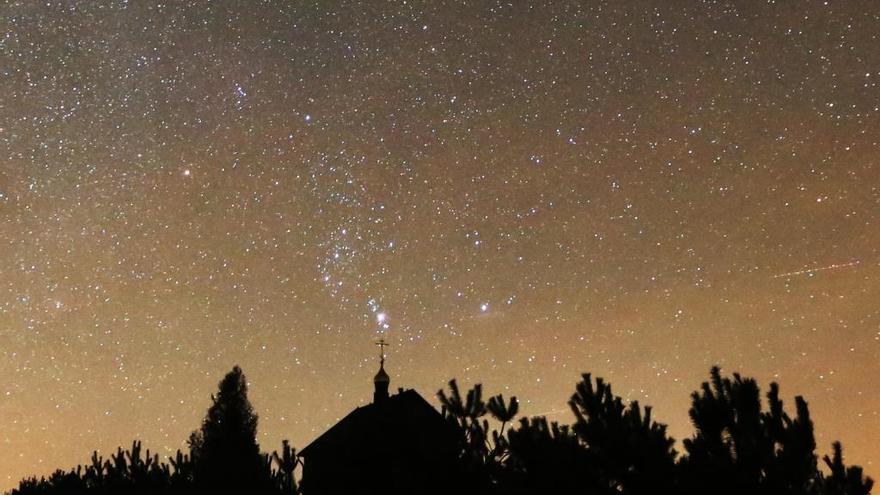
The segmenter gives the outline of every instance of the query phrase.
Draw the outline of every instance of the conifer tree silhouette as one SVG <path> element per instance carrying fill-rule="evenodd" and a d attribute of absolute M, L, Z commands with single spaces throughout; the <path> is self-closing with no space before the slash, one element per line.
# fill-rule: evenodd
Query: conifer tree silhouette
<path fill-rule="evenodd" d="M 241 368 L 236 366 L 220 381 L 217 395 L 212 397 L 212 403 L 206 415 L 199 433 L 191 436 L 191 453 L 194 464 L 194 479 L 196 487 L 203 493 L 219 493 L 231 490 L 242 493 L 268 491 L 267 465 L 260 453 L 256 437 L 258 419 L 247 396 L 247 383 Z"/>
<path fill-rule="evenodd" d="M 505 425 L 515 417 L 519 409 L 519 404 L 517 399 L 515 396 L 510 399 L 509 403 L 505 403 L 503 395 L 500 394 L 490 398 L 487 404 L 487 409 L 492 416 L 498 421 L 502 423 L 500 433 L 503 434 Z"/>
<path fill-rule="evenodd" d="M 491 477 L 488 456 L 489 452 L 488 439 L 488 422 L 480 419 L 487 413 L 487 407 L 482 398 L 482 385 L 478 384 L 466 393 L 466 398 L 462 398 L 457 382 L 454 378 L 449 383 L 450 391 L 448 395 L 442 389 L 438 391 L 437 396 L 442 406 L 442 414 L 458 433 L 460 446 L 459 471 L 455 475 L 460 478 L 459 486 L 470 491 L 481 491 L 488 490 L 491 485 Z"/>
<path fill-rule="evenodd" d="M 771 448 L 762 429 L 760 418 L 760 403 L 759 390 L 755 381 L 735 374 L 733 380 L 721 377 L 719 368 L 715 367 L 711 370 L 711 380 L 702 384 L 701 392 L 692 393 L 692 406 L 689 413 L 696 431 L 693 438 L 683 440 L 687 455 L 683 461 L 686 489 L 694 493 L 703 493 L 707 490 L 720 494 L 749 493 L 760 493 L 761 459 L 767 459 L 771 454 Z"/>
<path fill-rule="evenodd" d="M 492 430 L 492 448 L 488 455 L 498 462 L 503 462 L 507 454 L 509 443 L 507 439 L 504 435 L 506 425 L 516 417 L 519 409 L 519 404 L 516 397 L 511 397 L 510 401 L 506 403 L 502 394 L 490 398 L 487 404 L 487 409 L 493 418 L 501 423 L 500 430 Z"/>
<path fill-rule="evenodd" d="M 873 479 L 863 476 L 862 468 L 858 466 L 847 467 L 843 462 L 842 451 L 842 447 L 840 442 L 833 442 L 833 455 L 830 459 L 827 455 L 822 458 L 830 471 L 828 476 L 821 475 L 818 482 L 820 490 L 818 491 L 823 495 L 869 495 L 873 486 Z"/>
<path fill-rule="evenodd" d="M 449 381 L 450 393 L 448 397 L 442 389 L 438 393 L 438 397 L 442 405 L 442 414 L 451 422 L 459 427 L 464 445 L 465 452 L 469 464 L 482 465 L 489 451 L 487 443 L 488 422 L 479 420 L 487 413 L 487 406 L 482 397 L 482 384 L 476 384 L 466 395 L 466 399 L 462 399 L 456 380 Z"/>
<path fill-rule="evenodd" d="M 73 495 L 84 494 L 170 494 L 192 493 L 191 478 L 186 477 L 186 473 L 191 471 L 191 465 L 188 458 L 178 451 L 176 458 L 171 460 L 171 464 L 160 463 L 158 455 L 152 454 L 148 450 L 142 455 L 141 442 L 134 441 L 131 448 L 127 450 L 120 448 L 106 460 L 95 451 L 88 466 L 80 465 L 68 472 L 58 470 L 47 478 L 29 478 L 22 481 L 17 489 L 10 493 L 17 495 L 46 494 Z"/>
<path fill-rule="evenodd" d="M 107 460 L 94 451 L 90 464 L 66 471 L 58 470 L 49 476 L 40 478 L 32 477 L 22 480 L 17 488 L 11 491 L 11 495 L 103 495 L 107 494 L 144 495 L 179 495 L 199 493 L 248 493 L 258 495 L 291 495 L 299 493 L 294 471 L 299 464 L 295 450 L 287 440 L 283 440 L 281 453 L 261 454 L 255 439 L 257 419 L 247 398 L 246 381 L 240 368 L 236 367 L 220 382 L 219 393 L 212 397 L 212 404 L 200 429 L 189 436 L 190 456 L 179 451 L 166 462 L 160 462 L 158 455 L 143 450 L 140 441 L 134 441 L 130 449 L 119 448 Z"/>
<path fill-rule="evenodd" d="M 459 486 L 463 493 L 497 493 L 501 489 L 498 485 L 500 479 L 504 477 L 505 461 L 508 455 L 508 441 L 504 434 L 504 429 L 507 423 L 511 422 L 518 412 L 519 404 L 515 396 L 506 403 L 502 394 L 492 397 L 486 403 L 482 397 L 482 384 L 477 384 L 462 397 L 457 383 L 454 379 L 449 382 L 449 394 L 442 390 L 438 391 L 437 396 L 441 403 L 443 416 L 454 426 L 459 435 L 460 449 L 460 471 L 454 474 L 460 478 Z M 489 421 L 484 418 L 487 413 L 501 423 L 501 431 L 495 430 L 490 431 Z"/>
<path fill-rule="evenodd" d="M 732 378 L 722 378 L 719 368 L 713 367 L 709 382 L 703 383 L 700 391 L 693 393 L 690 416 L 696 431 L 693 437 L 684 441 L 686 455 L 680 460 L 680 484 L 684 494 L 715 493 L 722 495 L 748 493 L 774 495 L 829 494 L 864 495 L 870 491 L 872 480 L 863 478 L 860 466 L 845 467 L 842 461 L 840 443 L 835 443 L 834 457 L 824 459 L 832 473 L 826 477 L 817 467 L 813 426 L 806 401 L 800 397 L 795 398 L 796 415 L 793 419 L 784 411 L 777 384 L 772 383 L 767 395 L 769 410 L 763 413 L 759 389 L 755 380 L 734 374 Z"/>
<path fill-rule="evenodd" d="M 438 391 L 444 417 L 460 437 L 459 466 L 448 473 L 458 494 L 517 495 L 540 493 L 586 493 L 598 495 L 637 495 L 658 493 L 740 495 L 869 495 L 874 482 L 857 466 L 845 466 L 840 443 L 834 442 L 832 455 L 823 458 L 827 474 L 818 469 L 813 425 L 806 401 L 796 396 L 794 417 L 785 412 L 777 384 L 769 386 L 766 412 L 762 407 L 760 390 L 755 380 L 735 374 L 724 378 L 717 367 L 711 370 L 710 380 L 693 393 L 690 414 L 696 432 L 684 442 L 685 454 L 676 464 L 672 438 L 667 437 L 665 425 L 654 422 L 650 406 L 642 408 L 635 400 L 626 406 L 605 381 L 584 373 L 569 403 L 575 419 L 574 425 L 561 425 L 541 417 L 520 419 L 517 425 L 506 428 L 519 412 L 519 401 L 498 395 L 484 401 L 479 383 L 463 396 L 455 380 L 449 381 L 449 392 Z M 189 438 L 190 456 L 179 451 L 165 463 L 135 440 L 127 451 L 119 448 L 106 459 L 94 451 L 89 463 L 44 477 L 23 479 L 11 495 L 103 495 L 107 494 L 162 495 L 241 493 L 260 495 L 300 494 L 294 473 L 299 464 L 295 449 L 284 439 L 280 453 L 261 454 L 256 439 L 257 417 L 247 397 L 247 384 L 240 368 L 236 367 L 224 377 L 201 426 Z M 490 430 L 487 414 L 501 423 L 500 430 Z"/>
<path fill-rule="evenodd" d="M 289 441 L 285 439 L 282 442 L 282 451 L 280 455 L 276 450 L 272 454 L 272 458 L 278 467 L 274 477 L 276 478 L 276 485 L 279 487 L 282 494 L 294 494 L 298 492 L 294 471 L 300 462 L 296 454 L 296 449 L 291 447 Z"/>
<path fill-rule="evenodd" d="M 588 493 L 595 494 L 610 493 L 597 483 L 599 477 L 593 464 L 589 462 L 586 450 L 568 425 L 560 425 L 556 422 L 549 423 L 545 417 L 520 418 L 519 428 L 513 428 L 508 432 L 510 456 L 506 471 L 500 483 L 503 493 L 516 494 L 547 493 Z"/>
<path fill-rule="evenodd" d="M 813 487 L 818 470 L 815 452 L 816 444 L 807 403 L 802 397 L 795 397 L 796 416 L 792 419 L 783 409 L 783 402 L 779 397 L 779 385 L 771 382 L 770 390 L 767 395 L 769 411 L 761 415 L 765 434 L 769 437 L 767 441 L 770 445 L 770 455 L 763 466 L 766 486 L 769 492 L 782 495 L 808 493 Z"/>
<path fill-rule="evenodd" d="M 674 487 L 675 453 L 673 448 L 674 440 L 666 435 L 666 426 L 652 421 L 650 407 L 641 408 L 636 400 L 625 407 L 621 398 L 613 395 L 610 385 L 598 377 L 594 385 L 590 374 L 584 374 L 569 404 L 576 418 L 573 430 L 587 448 L 589 459 L 600 477 L 598 485 L 612 493 L 641 494 L 668 493 Z"/>

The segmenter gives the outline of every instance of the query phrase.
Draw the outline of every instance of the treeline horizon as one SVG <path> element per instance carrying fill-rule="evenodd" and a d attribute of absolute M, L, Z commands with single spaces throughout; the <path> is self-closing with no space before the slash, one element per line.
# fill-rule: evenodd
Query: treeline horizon
<path fill-rule="evenodd" d="M 807 401 L 796 396 L 793 416 L 786 412 L 775 381 L 763 397 L 756 381 L 736 373 L 727 378 L 714 366 L 707 381 L 691 395 L 689 414 L 694 433 L 682 441 L 683 451 L 678 453 L 665 425 L 652 419 L 652 408 L 614 395 L 610 384 L 585 372 L 568 403 L 574 417 L 571 425 L 547 420 L 545 416 L 521 417 L 517 398 L 497 395 L 484 400 L 481 383 L 462 393 L 455 379 L 437 393 L 443 418 L 453 427 L 458 445 L 454 467 L 445 483 L 456 488 L 449 493 L 515 495 L 538 493 L 564 493 L 646 495 L 650 494 L 869 495 L 874 484 L 860 466 L 844 464 L 841 442 L 833 441 L 831 454 L 819 458 Z M 106 459 L 94 451 L 89 463 L 41 477 L 24 478 L 9 495 L 97 494 L 197 494 L 238 492 L 270 495 L 309 494 L 296 470 L 303 465 L 290 441 L 283 439 L 280 452 L 262 453 L 256 440 L 258 417 L 247 397 L 247 381 L 237 365 L 221 380 L 201 426 L 187 439 L 188 452 L 178 451 L 163 461 L 135 440 L 127 450 L 120 447 Z M 488 417 L 499 421 L 500 428 L 490 428 Z"/>

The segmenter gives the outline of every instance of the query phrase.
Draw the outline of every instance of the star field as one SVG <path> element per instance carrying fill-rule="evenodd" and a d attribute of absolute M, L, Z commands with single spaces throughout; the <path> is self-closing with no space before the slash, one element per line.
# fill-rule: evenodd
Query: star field
<path fill-rule="evenodd" d="M 198 425 L 221 376 L 239 363 L 250 381 L 263 450 L 277 449 L 283 437 L 301 448 L 350 410 L 369 401 L 377 362 L 374 340 L 386 338 L 391 387 L 415 388 L 428 399 L 450 379 L 521 397 L 523 412 L 570 421 L 566 403 L 582 371 L 604 376 L 622 396 L 649 404 L 678 440 L 690 434 L 688 401 L 713 364 L 757 378 L 765 390 L 777 379 L 788 405 L 797 393 L 810 403 L 820 454 L 842 439 L 848 459 L 875 475 L 880 457 L 880 306 L 880 10 L 858 1 L 749 2 L 644 0 L 571 2 L 333 1 L 91 1 L 7 1 L 0 9 L 0 454 L 0 488 L 9 489 L 21 478 L 86 461 L 92 449 L 107 451 L 137 438 L 162 454 L 172 454 Z"/>

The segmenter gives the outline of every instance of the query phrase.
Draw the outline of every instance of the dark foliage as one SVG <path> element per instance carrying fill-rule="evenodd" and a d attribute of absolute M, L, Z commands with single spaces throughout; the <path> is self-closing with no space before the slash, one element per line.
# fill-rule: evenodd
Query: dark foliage
<path fill-rule="evenodd" d="M 140 441 L 134 441 L 130 450 L 119 449 L 106 460 L 94 451 L 90 464 L 65 471 L 59 470 L 47 477 L 24 479 L 11 495 L 72 495 L 161 494 L 244 493 L 275 495 L 291 495 L 299 493 L 293 472 L 298 464 L 296 453 L 287 440 L 283 441 L 281 453 L 261 454 L 256 441 L 257 418 L 247 398 L 246 379 L 237 365 L 220 383 L 218 394 L 214 396 L 201 429 L 194 432 L 189 439 L 190 455 L 179 451 L 165 462 L 160 462 L 159 456 L 147 450 L 143 455 Z"/>
<path fill-rule="evenodd" d="M 652 410 L 614 395 L 610 385 L 585 373 L 569 402 L 575 421 L 569 426 L 538 417 L 517 419 L 519 401 L 498 395 L 484 401 L 482 386 L 477 384 L 463 395 L 455 379 L 449 383 L 449 390 L 438 392 L 443 416 L 457 434 L 458 456 L 448 478 L 456 480 L 454 493 L 521 495 L 539 493 L 632 494 L 676 493 L 681 494 L 868 495 L 874 482 L 857 466 L 845 466 L 840 443 L 834 443 L 832 456 L 823 456 L 825 470 L 820 469 L 808 406 L 801 397 L 796 397 L 793 417 L 785 411 L 775 382 L 766 394 L 766 410 L 756 381 L 736 375 L 723 378 L 719 369 L 713 367 L 709 381 L 693 394 L 690 415 L 696 432 L 683 442 L 685 453 L 678 458 L 665 426 L 652 420 Z M 296 470 L 300 463 L 295 451 L 285 439 L 281 451 L 261 455 L 256 439 L 257 418 L 247 398 L 246 380 L 237 366 L 223 380 L 202 425 L 189 439 L 190 454 L 179 452 L 164 462 L 148 451 L 142 453 L 140 441 L 104 459 L 94 452 L 90 464 L 40 478 L 25 479 L 12 494 L 166 494 L 213 493 L 298 494 Z"/>
<path fill-rule="evenodd" d="M 148 449 L 142 456 L 141 442 L 134 441 L 130 450 L 119 449 L 106 460 L 94 452 L 91 459 L 91 463 L 85 466 L 80 465 L 68 472 L 58 470 L 47 478 L 30 478 L 22 481 L 18 489 L 13 490 L 12 494 L 114 494 L 119 493 L 142 494 L 154 493 L 167 494 L 185 493 L 190 491 L 191 481 L 186 475 L 191 472 L 191 462 L 188 456 L 179 451 L 168 463 L 160 463 L 157 455 L 152 455 Z"/>
<path fill-rule="evenodd" d="M 869 478 L 865 479 L 861 467 L 853 466 L 848 467 L 844 465 L 842 455 L 842 447 L 840 442 L 834 442 L 833 447 L 834 452 L 830 459 L 826 454 L 823 459 L 831 473 L 827 476 L 820 472 L 818 476 L 818 492 L 824 495 L 869 495 L 873 485 L 873 480 Z"/>
<path fill-rule="evenodd" d="M 475 492 L 489 489 L 499 466 L 499 458 L 504 455 L 500 447 L 492 448 L 489 441 L 489 423 L 484 417 L 489 410 L 482 398 L 482 386 L 478 384 L 468 392 L 464 399 L 455 380 L 450 380 L 449 385 L 450 391 L 448 395 L 441 389 L 437 394 L 442 406 L 442 415 L 459 431 L 460 455 L 458 472 L 454 475 L 460 479 L 462 489 L 469 487 Z M 500 434 L 495 437 L 502 439 Z"/>
<path fill-rule="evenodd" d="M 712 368 L 710 382 L 703 383 L 701 391 L 693 393 L 690 415 L 697 432 L 683 443 L 688 454 L 681 459 L 681 481 L 685 493 L 704 493 L 710 489 L 715 493 L 724 494 L 752 493 L 757 494 L 807 494 L 821 491 L 820 474 L 817 468 L 813 427 L 806 402 L 800 397 L 796 397 L 796 414 L 793 419 L 784 411 L 777 384 L 773 383 L 767 395 L 769 410 L 762 413 L 760 391 L 755 381 L 736 374 L 732 378 L 722 378 L 718 368 Z"/>
<path fill-rule="evenodd" d="M 498 491 L 502 493 L 572 493 L 576 492 L 589 493 L 602 493 L 596 481 L 599 477 L 589 461 L 586 449 L 568 425 L 560 425 L 555 422 L 549 423 L 543 416 L 534 418 L 520 418 L 519 427 L 509 431 L 509 458 Z"/>
<path fill-rule="evenodd" d="M 260 492 L 267 492 L 269 478 L 266 474 L 267 464 L 260 453 L 256 438 L 257 425 L 258 419 L 247 397 L 247 383 L 241 369 L 237 366 L 220 381 L 218 394 L 212 397 L 212 404 L 208 410 L 200 431 L 192 435 L 190 447 L 194 466 L 194 483 L 201 491 L 207 493 L 216 493 L 224 489 L 240 492 L 255 489 Z"/>
<path fill-rule="evenodd" d="M 576 419 L 571 426 L 551 423 L 542 417 L 519 419 L 519 425 L 504 433 L 505 425 L 515 417 L 518 407 L 506 408 L 501 395 L 484 404 L 480 384 L 463 395 L 454 380 L 449 383 L 449 392 L 438 392 L 444 415 L 460 432 L 462 479 L 482 492 L 505 494 L 537 493 L 644 494 L 667 493 L 695 494 L 868 495 L 873 482 L 857 467 L 844 466 L 837 443 L 833 457 L 824 459 L 830 473 L 825 475 L 817 466 L 816 446 L 807 403 L 800 397 L 796 397 L 794 418 L 784 411 L 777 384 L 773 383 L 767 395 L 768 410 L 764 411 L 757 382 L 734 373 L 733 378 L 722 378 L 719 368 L 713 368 L 710 381 L 693 394 L 690 415 L 697 433 L 684 441 L 686 453 L 679 459 L 664 425 L 653 421 L 651 407 L 642 407 L 635 401 L 625 404 L 604 380 L 584 375 L 569 403 Z M 502 426 L 493 431 L 485 417 L 488 410 Z"/>
<path fill-rule="evenodd" d="M 578 438 L 586 447 L 591 471 L 595 472 L 601 493 L 626 493 L 635 495 L 661 493 L 668 493 L 673 487 L 675 461 L 674 440 L 666 435 L 666 426 L 652 421 L 650 407 L 641 408 L 636 400 L 625 406 L 621 398 L 613 395 L 610 385 L 598 377 L 594 387 L 590 374 L 585 374 L 569 403 L 576 418 L 574 430 Z"/>

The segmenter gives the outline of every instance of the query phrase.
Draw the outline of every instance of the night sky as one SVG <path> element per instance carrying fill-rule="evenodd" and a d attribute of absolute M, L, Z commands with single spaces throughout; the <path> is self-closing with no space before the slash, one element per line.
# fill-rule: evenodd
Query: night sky
<path fill-rule="evenodd" d="M 649 404 L 678 440 L 690 434 L 688 399 L 715 364 L 757 378 L 765 391 L 777 379 L 789 408 L 798 393 L 810 403 L 821 455 L 841 438 L 846 458 L 876 476 L 880 462 L 880 43 L 880 8 L 872 1 L 344 1 L 9 1 L 0 10 L 0 489 L 10 488 L 23 476 L 72 466 L 137 438 L 164 456 L 182 447 L 203 416 L 223 374 L 239 363 L 247 374 L 264 450 L 277 449 L 285 437 L 301 448 L 350 410 L 370 401 L 380 338 L 387 338 L 391 387 L 415 388 L 429 400 L 450 378 L 521 398 L 523 413 L 571 421 L 566 403 L 583 371 L 607 378 L 620 396 Z"/>

